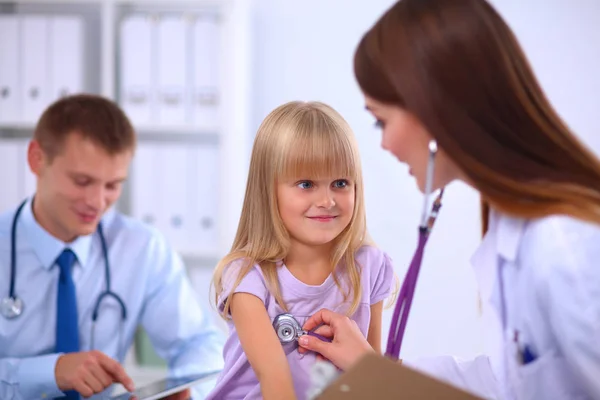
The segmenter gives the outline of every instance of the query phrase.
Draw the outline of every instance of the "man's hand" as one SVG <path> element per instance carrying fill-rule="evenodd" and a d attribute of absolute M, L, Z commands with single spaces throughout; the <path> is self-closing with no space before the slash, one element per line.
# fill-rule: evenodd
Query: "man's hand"
<path fill-rule="evenodd" d="M 55 377 L 58 388 L 62 391 L 74 390 L 80 393 L 84 397 L 90 397 L 95 394 L 100 393 L 110 386 L 114 383 L 120 383 L 130 392 L 134 392 L 134 385 L 132 380 L 127 374 L 123 368 L 117 361 L 98 351 L 91 351 L 89 352 L 83 352 L 64 354 L 58 358 L 55 368 Z"/>

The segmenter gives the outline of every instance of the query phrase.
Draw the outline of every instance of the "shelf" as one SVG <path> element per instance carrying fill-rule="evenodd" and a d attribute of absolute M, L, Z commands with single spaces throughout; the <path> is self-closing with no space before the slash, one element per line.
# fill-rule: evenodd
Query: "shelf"
<path fill-rule="evenodd" d="M 103 0 L 0 0 L 0 4 L 13 4 L 24 5 L 37 4 L 54 5 L 52 6 L 59 5 L 66 5 L 89 4 L 96 4 L 94 5 L 100 4 Z"/>
<path fill-rule="evenodd" d="M 82 54 L 85 72 L 81 91 L 101 95 L 118 103 L 125 108 L 119 97 L 119 90 L 121 79 L 119 66 L 120 22 L 127 13 L 139 12 L 155 14 L 159 17 L 175 13 L 183 13 L 185 17 L 194 17 L 204 13 L 217 14 L 221 33 L 219 37 L 219 103 L 217 115 L 188 112 L 185 119 L 173 120 L 155 119 L 166 122 L 153 124 L 148 118 L 132 122 L 139 143 L 151 147 L 174 146 L 204 147 L 196 144 L 215 145 L 218 156 L 214 169 L 206 168 L 210 173 L 219 176 L 219 185 L 210 191 L 219 199 L 215 217 L 218 224 L 218 236 L 214 240 L 214 248 L 206 244 L 194 249 L 195 239 L 180 242 L 180 247 L 173 238 L 173 247 L 183 260 L 201 301 L 206 302 L 209 278 L 212 270 L 226 253 L 235 236 L 244 197 L 250 149 L 253 136 L 249 130 L 253 123 L 251 117 L 252 51 L 251 9 L 249 0 L 0 0 L 0 14 L 71 15 L 81 17 L 84 23 L 84 40 Z M 14 121 L 0 122 L 0 142 L 23 142 L 7 144 L 20 146 L 19 163 L 15 168 L 24 168 L 26 154 L 24 142 L 32 137 L 38 121 L 26 121 L 20 116 L 29 114 L 10 114 Z M 123 365 L 138 387 L 167 377 L 167 368 L 142 365 L 136 360 L 133 344 Z M 133 207 L 132 187 L 136 177 L 133 173 L 123 187 L 123 192 L 116 206 L 119 211 L 129 216 Z M 21 193 L 19 184 L 13 189 L 8 188 L 9 181 L 3 191 Z M 226 332 L 227 325 L 218 318 L 217 325 Z M 117 384 L 116 393 L 124 393 L 124 388 Z M 199 185 L 203 182 L 187 182 L 191 185 Z M 180 179 L 184 179 L 186 171 L 182 171 Z M 148 201 L 156 200 L 149 196 Z"/>
<path fill-rule="evenodd" d="M 219 127 L 209 128 L 201 126 L 187 125 L 183 124 L 179 125 L 163 125 L 159 124 L 147 125 L 134 125 L 135 129 L 141 134 L 150 133 L 160 133 L 165 132 L 172 133 L 178 133 L 190 135 L 215 135 L 219 131 Z"/>
<path fill-rule="evenodd" d="M 110 3 L 121 5 L 159 6 L 163 8 L 167 5 L 183 6 L 187 7 L 194 6 L 222 6 L 223 0 L 143 0 L 109 0 Z M 91 4 L 97 4 L 106 3 L 106 0 L 0 0 L 0 4 L 39 4 L 62 5 Z"/>
<path fill-rule="evenodd" d="M 133 0 L 112 0 L 119 7 L 123 7 L 127 9 L 127 11 L 146 12 L 155 12 L 159 13 L 170 12 L 194 12 L 200 10 L 204 10 L 208 8 L 213 9 L 217 9 L 221 8 L 229 2 L 221 0 Z"/>
<path fill-rule="evenodd" d="M 0 130 L 21 131 L 31 131 L 35 128 L 36 124 L 32 122 L 20 122 L 14 121 L 16 122 L 1 122 L 0 125 Z"/>
<path fill-rule="evenodd" d="M 209 267 L 213 269 L 216 265 L 224 255 L 215 251 L 216 252 L 204 252 L 194 251 L 178 250 L 178 252 L 187 266 L 197 265 Z"/>
<path fill-rule="evenodd" d="M 0 123 L 0 138 L 7 139 L 13 138 L 24 139 L 30 139 L 33 135 L 35 129 L 35 125 L 31 123 Z"/>
<path fill-rule="evenodd" d="M 189 135 L 192 136 L 214 136 L 218 135 L 219 129 L 218 127 L 208 128 L 202 126 L 186 125 L 162 125 L 158 124 L 150 125 L 137 125 L 133 124 L 135 130 L 141 134 L 146 135 L 157 134 L 161 133 Z M 5 130 L 13 130 L 17 131 L 26 130 L 32 130 L 36 127 L 36 122 L 15 121 L 9 121 L 7 122 L 0 122 L 0 129 Z"/>
<path fill-rule="evenodd" d="M 138 126 L 134 125 L 134 128 L 138 134 L 137 136 L 138 140 L 143 141 L 174 142 L 178 142 L 212 144 L 218 145 L 220 135 L 218 129 L 209 130 L 201 127 L 187 126 L 183 125 L 163 126 L 158 125 L 154 126 Z"/>
<path fill-rule="evenodd" d="M 138 134 L 137 139 L 142 142 L 161 142 L 176 143 L 180 142 L 188 144 L 190 143 L 214 145 L 219 145 L 220 141 L 220 136 L 218 129 L 208 130 L 199 127 L 174 125 L 174 126 L 151 126 L 133 127 Z M 22 122 L 10 122 L 8 123 L 0 123 L 0 138 L 31 138 L 36 126 L 34 123 Z"/>

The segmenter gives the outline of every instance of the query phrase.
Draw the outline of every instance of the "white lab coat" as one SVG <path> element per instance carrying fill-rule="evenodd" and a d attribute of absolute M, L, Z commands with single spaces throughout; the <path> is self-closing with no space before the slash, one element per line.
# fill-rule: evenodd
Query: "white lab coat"
<path fill-rule="evenodd" d="M 553 216 L 532 220 L 514 218 L 492 211 L 489 230 L 471 260 L 475 271 L 482 299 L 485 322 L 494 335 L 486 339 L 493 344 L 487 355 L 466 362 L 452 357 L 439 357 L 405 363 L 488 399 L 548 400 L 569 399 L 600 399 L 600 226 L 583 222 L 566 216 Z M 522 351 L 526 344 L 537 357 L 530 363 L 520 363 Z M 503 307 L 502 292 L 505 300 Z"/>

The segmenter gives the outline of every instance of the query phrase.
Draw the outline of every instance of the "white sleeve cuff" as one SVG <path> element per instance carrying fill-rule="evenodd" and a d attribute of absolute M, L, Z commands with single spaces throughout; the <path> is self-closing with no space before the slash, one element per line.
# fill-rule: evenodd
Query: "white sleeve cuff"
<path fill-rule="evenodd" d="M 55 368 L 57 360 L 63 354 L 51 354 L 47 355 L 21 359 L 17 373 L 19 382 L 20 392 L 24 399 L 38 398 L 47 399 L 64 396 L 64 394 L 57 386 L 55 375 Z"/>

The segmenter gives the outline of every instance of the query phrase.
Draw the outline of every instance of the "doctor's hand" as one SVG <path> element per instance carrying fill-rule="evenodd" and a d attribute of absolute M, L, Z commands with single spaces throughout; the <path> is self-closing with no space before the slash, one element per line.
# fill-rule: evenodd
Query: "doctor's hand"
<path fill-rule="evenodd" d="M 302 354 L 307 350 L 317 352 L 330 361 L 340 369 L 344 370 L 349 368 L 368 352 L 373 352 L 373 349 L 357 326 L 356 322 L 344 315 L 336 313 L 327 309 L 322 309 L 307 320 L 302 329 L 309 331 L 319 327 L 315 332 L 321 335 L 332 339 L 331 343 L 322 341 L 315 337 L 308 335 L 304 335 L 299 338 L 299 350 Z"/>
<path fill-rule="evenodd" d="M 74 390 L 80 393 L 84 397 L 88 397 L 103 391 L 114 383 L 120 383 L 130 392 L 134 392 L 134 385 L 132 380 L 127 374 L 124 369 L 117 361 L 98 351 L 90 351 L 88 352 L 68 353 L 59 357 L 56 363 L 55 370 L 55 375 L 57 386 L 62 391 Z"/>

